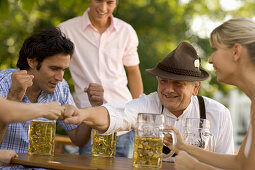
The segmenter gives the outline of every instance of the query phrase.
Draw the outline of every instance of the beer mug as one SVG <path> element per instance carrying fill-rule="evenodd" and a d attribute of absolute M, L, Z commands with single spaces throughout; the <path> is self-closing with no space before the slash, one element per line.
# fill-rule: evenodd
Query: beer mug
<path fill-rule="evenodd" d="M 43 118 L 40 118 L 32 120 L 29 129 L 29 145 L 28 154 L 31 155 L 35 155 L 33 154 L 40 155 L 46 155 L 53 156 L 54 154 L 55 139 L 56 127 L 56 121 L 54 120 L 50 120 Z"/>
<path fill-rule="evenodd" d="M 93 156 L 108 157 L 114 157 L 116 152 L 116 132 L 113 133 L 109 135 L 104 135 L 100 134 L 95 130 L 93 128 L 92 133 L 92 154 Z"/>
<path fill-rule="evenodd" d="M 160 168 L 162 165 L 162 155 L 163 141 L 164 133 L 163 135 L 164 125 L 164 115 L 160 114 L 144 113 L 139 113 L 137 119 L 137 126 L 135 132 L 134 152 L 133 159 L 133 166 L 138 168 L 141 167 L 149 167 Z"/>
<path fill-rule="evenodd" d="M 197 118 L 187 118 L 186 121 L 185 125 L 185 129 L 184 138 L 187 143 L 209 151 L 214 151 L 215 145 L 214 137 L 211 135 L 210 130 L 210 124 L 209 120 L 205 119 Z"/>

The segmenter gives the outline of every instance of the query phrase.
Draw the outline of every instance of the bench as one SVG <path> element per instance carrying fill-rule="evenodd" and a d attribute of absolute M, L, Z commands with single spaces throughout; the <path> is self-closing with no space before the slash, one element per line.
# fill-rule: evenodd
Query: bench
<path fill-rule="evenodd" d="M 57 153 L 64 153 L 64 146 L 67 145 L 71 145 L 75 146 L 71 141 L 71 140 L 68 136 L 64 136 L 56 135 L 55 138 L 55 147 L 54 152 Z"/>

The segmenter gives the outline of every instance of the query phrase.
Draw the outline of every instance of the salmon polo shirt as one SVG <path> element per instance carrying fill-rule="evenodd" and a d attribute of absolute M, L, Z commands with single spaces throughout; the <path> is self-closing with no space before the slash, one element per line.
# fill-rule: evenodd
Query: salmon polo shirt
<path fill-rule="evenodd" d="M 70 63 L 70 69 L 75 87 L 75 96 L 78 107 L 88 107 L 90 104 L 86 93 L 84 93 L 84 88 L 88 87 L 89 83 L 97 83 L 102 85 L 104 89 L 104 103 L 109 102 L 125 103 L 131 100 L 132 98 L 127 86 L 127 77 L 125 71 L 124 66 L 134 66 L 139 64 L 139 59 L 137 51 L 138 42 L 138 38 L 134 29 L 127 23 L 115 17 L 111 16 L 111 24 L 103 34 L 100 34 L 90 21 L 88 14 L 89 9 L 87 9 L 83 15 L 66 21 L 60 24 L 59 27 L 64 34 L 75 44 L 75 50 Z"/>

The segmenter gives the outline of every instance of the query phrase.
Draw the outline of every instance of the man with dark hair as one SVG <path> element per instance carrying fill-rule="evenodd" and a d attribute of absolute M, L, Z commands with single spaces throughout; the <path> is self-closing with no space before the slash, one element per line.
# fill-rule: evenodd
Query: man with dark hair
<path fill-rule="evenodd" d="M 74 47 L 73 43 L 63 35 L 59 29 L 55 28 L 48 28 L 37 33 L 25 40 L 19 54 L 20 54 L 17 65 L 20 69 L 7 69 L 0 72 L 0 95 L 4 98 L 14 101 L 29 103 L 42 103 L 54 101 L 58 102 L 62 105 L 66 104 L 75 105 L 67 83 L 63 78 L 64 72 L 69 66 L 70 59 L 73 53 Z M 14 150 L 18 153 L 24 153 L 28 152 L 28 128 L 31 121 L 27 121 L 20 123 L 0 124 L 1 128 L 1 135 L 5 135 L 0 146 L 0 149 L 10 149 Z M 57 120 L 57 122 L 67 133 L 74 144 L 78 146 L 84 146 L 90 137 L 87 134 L 87 126 L 65 125 L 63 121 Z"/>
<path fill-rule="evenodd" d="M 72 56 L 74 50 L 74 46 L 72 42 L 64 36 L 63 36 L 61 31 L 57 28 L 47 28 L 38 33 L 33 35 L 25 40 L 21 49 L 19 53 L 19 58 L 16 66 L 22 70 L 30 69 L 28 68 L 30 67 L 28 63 L 27 58 L 31 59 L 35 58 L 36 59 L 38 63 L 37 68 L 39 70 L 41 66 L 42 61 L 49 56 L 54 56 L 52 55 L 59 54 L 68 55 Z"/>

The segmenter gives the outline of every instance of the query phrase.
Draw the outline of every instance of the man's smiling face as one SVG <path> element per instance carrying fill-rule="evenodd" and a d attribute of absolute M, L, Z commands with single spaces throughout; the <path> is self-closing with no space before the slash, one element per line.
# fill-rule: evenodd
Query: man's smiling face
<path fill-rule="evenodd" d="M 166 108 L 172 113 L 176 115 L 178 115 L 182 114 L 185 109 L 187 108 L 190 103 L 192 95 L 197 95 L 198 90 L 200 86 L 200 82 L 194 82 L 184 81 L 165 79 L 166 78 L 157 77 L 158 83 L 158 95 L 161 102 L 164 106 Z"/>

